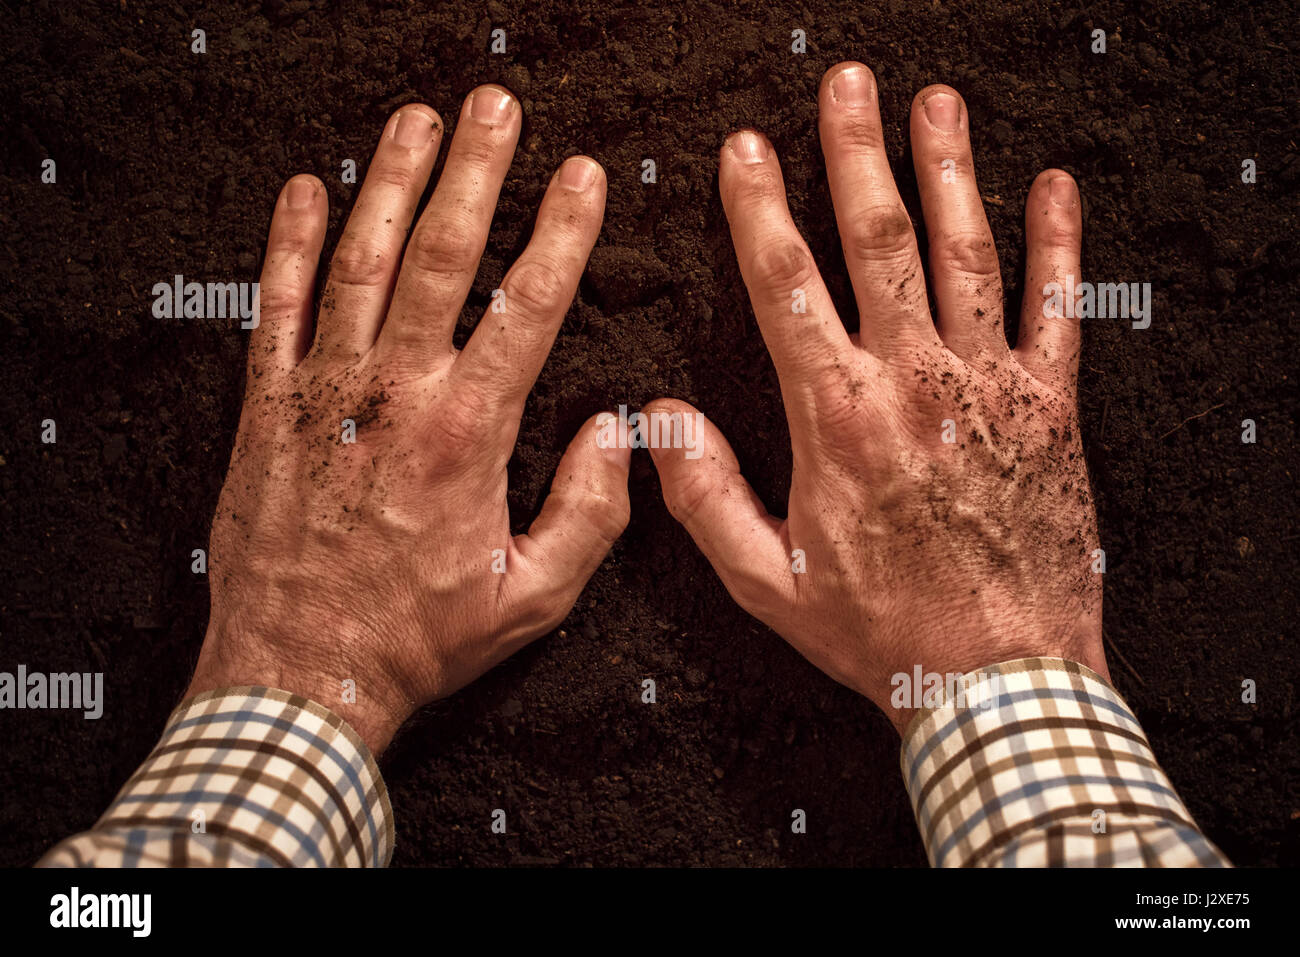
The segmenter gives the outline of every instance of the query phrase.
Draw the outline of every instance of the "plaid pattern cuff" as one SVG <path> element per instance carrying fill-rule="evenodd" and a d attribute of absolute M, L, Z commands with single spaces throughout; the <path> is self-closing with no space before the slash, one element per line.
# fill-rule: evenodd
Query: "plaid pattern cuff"
<path fill-rule="evenodd" d="M 205 693 L 185 701 L 171 714 L 161 740 L 92 830 L 62 842 L 45 855 L 38 866 L 386 866 L 395 844 L 392 810 L 382 778 L 368 748 L 342 718 L 307 698 L 264 687 L 239 687 Z"/>
<path fill-rule="evenodd" d="M 1228 861 L 1199 831 L 1157 761 L 1133 713 L 1106 680 L 1082 665 L 1061 659 L 1033 658 L 1002 663 L 964 676 L 944 690 L 942 705 L 920 710 L 904 736 L 900 765 L 931 864 L 940 866 L 1228 866 Z"/>

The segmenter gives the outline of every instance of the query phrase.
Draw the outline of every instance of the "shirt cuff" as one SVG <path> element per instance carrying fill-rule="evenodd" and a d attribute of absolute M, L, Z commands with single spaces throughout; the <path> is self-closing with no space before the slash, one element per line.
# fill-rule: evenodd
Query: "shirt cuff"
<path fill-rule="evenodd" d="M 1028 658 L 1003 663 L 958 677 L 936 694 L 934 706 L 920 709 L 904 736 L 900 763 L 927 854 L 934 866 L 1184 866 L 1228 864 L 1220 852 L 1201 834 L 1157 761 L 1136 717 L 1115 690 L 1095 672 L 1075 662 L 1051 658 Z"/>
<path fill-rule="evenodd" d="M 237 687 L 208 692 L 186 700 L 171 714 L 161 740 L 91 831 L 54 848 L 41 864 L 92 863 L 96 866 L 137 866 L 150 863 L 168 866 L 387 866 L 394 847 L 393 811 L 377 765 L 363 741 L 342 718 L 308 698 L 265 687 Z"/>

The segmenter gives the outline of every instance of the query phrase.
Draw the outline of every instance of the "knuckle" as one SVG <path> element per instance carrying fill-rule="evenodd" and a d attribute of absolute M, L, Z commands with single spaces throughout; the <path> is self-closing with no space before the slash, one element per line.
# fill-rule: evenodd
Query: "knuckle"
<path fill-rule="evenodd" d="M 483 434 L 481 417 L 473 402 L 453 397 L 441 405 L 431 424 L 434 444 L 440 458 L 456 463 L 462 462 L 472 456 L 483 444 Z"/>
<path fill-rule="evenodd" d="M 389 160 L 373 164 L 366 174 L 366 185 L 390 187 L 403 192 L 413 188 L 415 184 L 416 167 L 406 161 L 393 161 L 390 157 Z"/>
<path fill-rule="evenodd" d="M 466 133 L 472 133 L 459 145 L 456 162 L 467 165 L 476 172 L 485 173 L 493 164 L 501 146 L 491 131 L 471 131 L 467 129 Z"/>
<path fill-rule="evenodd" d="M 307 258 L 317 245 L 312 229 L 298 227 L 278 231 L 267 251 L 267 263 L 278 262 L 299 257 Z"/>
<path fill-rule="evenodd" d="M 861 115 L 850 113 L 841 120 L 837 133 L 837 137 L 842 145 L 856 152 L 884 151 L 884 139 L 883 128 L 877 120 Z"/>
<path fill-rule="evenodd" d="M 940 259 L 961 272 L 982 278 L 1000 275 L 996 253 L 991 236 L 981 232 L 954 232 L 935 236 L 931 243 L 932 258 Z"/>
<path fill-rule="evenodd" d="M 811 254 L 803 243 L 784 237 L 762 243 L 756 248 L 753 258 L 753 269 L 758 282 L 774 297 L 783 298 L 788 297 L 793 289 L 806 287 L 815 275 L 815 267 Z"/>
<path fill-rule="evenodd" d="M 364 286 L 379 286 L 387 283 L 389 276 L 389 263 L 383 247 L 373 241 L 345 238 L 339 243 L 331 263 L 331 277 L 346 284 Z"/>
<path fill-rule="evenodd" d="M 409 253 L 418 266 L 429 272 L 444 274 L 456 273 L 472 269 L 480 256 L 480 244 L 473 230 L 462 223 L 450 222 L 436 225 L 420 226 L 411 238 Z"/>
<path fill-rule="evenodd" d="M 861 260 L 891 259 L 902 256 L 910 251 L 915 242 L 911 221 L 906 211 L 900 204 L 885 203 L 869 207 L 857 218 L 851 233 L 849 245 L 852 255 Z"/>
<path fill-rule="evenodd" d="M 552 490 L 552 496 L 560 495 L 557 505 L 564 511 L 578 517 L 578 521 L 588 527 L 598 541 L 608 548 L 620 537 L 630 521 L 631 507 L 627 495 L 612 496 L 603 490 L 590 487 L 568 493 Z"/>
<path fill-rule="evenodd" d="M 741 201 L 753 206 L 761 206 L 781 201 L 784 194 L 783 182 L 778 171 L 765 164 L 746 169 L 736 187 L 737 196 Z"/>
<path fill-rule="evenodd" d="M 623 533 L 630 521 L 631 515 L 630 501 L 627 496 L 611 497 L 605 494 L 593 491 L 588 495 L 586 515 L 588 522 L 599 537 L 607 546 L 613 544 Z"/>
<path fill-rule="evenodd" d="M 551 264 L 542 261 L 525 259 L 517 262 L 510 272 L 506 286 L 506 309 L 512 313 L 521 313 L 526 317 L 539 318 L 549 314 L 562 305 L 565 289 L 561 271 Z"/>
<path fill-rule="evenodd" d="M 295 314 L 303 310 L 308 294 L 306 290 L 280 286 L 270 287 L 260 287 L 258 299 L 260 313 L 266 317 L 275 317 Z"/>
<path fill-rule="evenodd" d="M 861 432 L 872 416 L 863 409 L 861 401 L 850 392 L 846 386 L 819 392 L 817 399 L 818 431 L 816 438 L 823 440 L 828 447 L 828 451 L 847 447 L 851 452 L 856 450 L 856 446 L 845 442 L 847 438 Z"/>
<path fill-rule="evenodd" d="M 1047 216 L 1039 240 L 1041 244 L 1051 249 L 1071 251 L 1076 250 L 1081 246 L 1082 236 L 1082 226 L 1080 221 L 1062 210 L 1060 214 Z"/>
<path fill-rule="evenodd" d="M 932 179 L 936 177 L 943 183 L 945 175 L 950 179 L 955 176 L 961 182 L 975 184 L 976 178 L 974 160 L 968 144 L 963 142 L 945 146 L 936 144 L 927 151 L 931 153 L 926 164 L 926 175 Z M 944 166 L 950 160 L 952 166 Z"/>
<path fill-rule="evenodd" d="M 680 523 L 689 529 L 704 504 L 710 497 L 716 495 L 718 490 L 705 469 L 694 467 L 685 470 L 672 484 L 671 490 L 665 486 L 665 501 L 671 515 Z"/>

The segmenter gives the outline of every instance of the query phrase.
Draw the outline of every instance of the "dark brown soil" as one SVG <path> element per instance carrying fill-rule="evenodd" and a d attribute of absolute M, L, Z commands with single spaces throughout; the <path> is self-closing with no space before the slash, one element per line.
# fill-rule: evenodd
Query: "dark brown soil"
<path fill-rule="evenodd" d="M 583 150 L 604 163 L 611 181 L 605 233 L 525 417 L 513 469 L 511 506 L 521 527 L 535 511 L 565 443 L 589 414 L 665 394 L 693 400 L 724 427 L 757 489 L 778 512 L 789 484 L 789 446 L 776 378 L 752 319 L 716 192 L 716 150 L 727 131 L 750 124 L 770 133 L 785 165 L 793 209 L 850 324 L 857 327 L 817 145 L 815 91 L 824 69 L 846 57 L 872 64 L 882 85 L 888 142 L 905 200 L 919 211 L 905 134 L 910 97 L 927 82 L 952 82 L 970 105 L 979 172 L 1011 302 L 1022 295 L 1024 194 L 1037 171 L 1057 165 L 1076 174 L 1086 199 L 1086 277 L 1155 284 L 1152 328 L 1101 319 L 1087 324 L 1080 410 L 1108 559 L 1105 612 L 1111 669 L 1199 823 L 1241 865 L 1300 862 L 1296 713 L 1296 524 L 1297 78 L 1294 4 L 1103 3 L 929 2 L 690 3 L 685 9 L 586 2 L 328 5 L 309 1 L 190 5 L 122 2 L 4 4 L 0 59 L 3 385 L 0 670 L 105 670 L 107 714 L 96 723 L 58 712 L 0 712 L 0 864 L 25 865 L 63 835 L 90 824 L 148 750 L 186 683 L 206 625 L 207 581 L 189 572 L 191 548 L 204 546 L 239 412 L 245 336 L 232 321 L 154 320 L 150 287 L 179 273 L 201 281 L 256 279 L 272 199 L 289 174 L 311 170 L 330 184 L 333 240 L 357 187 L 339 182 L 344 158 L 363 166 L 392 108 L 418 97 L 451 120 L 474 84 L 501 81 L 523 98 L 527 123 L 462 333 L 525 241 L 546 177 L 564 155 Z M 896 735 L 872 706 L 823 676 L 733 604 L 665 507 L 643 452 L 633 462 L 634 521 L 560 631 L 412 722 L 384 760 L 398 819 L 397 864 L 578 864 L 921 865 L 925 861 L 898 772 Z M 511 833 L 491 835 L 489 812 L 507 808 Z M 488 55 L 492 27 L 507 29 L 508 54 Z M 659 704 L 639 703 L 642 678 L 657 680 Z M 791 808 L 808 811 L 808 834 L 790 834 Z M 44 418 L 58 421 L 57 446 L 38 442 Z M 189 52 L 192 28 L 207 30 L 207 55 Z M 1089 52 L 1092 28 L 1108 31 L 1108 53 Z M 790 53 L 791 29 L 807 30 L 808 53 Z M 658 183 L 641 184 L 642 158 L 656 159 Z M 1242 419 L 1256 420 L 1258 444 L 1240 442 Z M 57 184 L 39 182 L 45 158 L 57 159 Z M 1240 702 L 1244 678 L 1258 682 L 1258 703 Z M 1241 183 L 1244 158 L 1258 162 L 1258 183 Z"/>

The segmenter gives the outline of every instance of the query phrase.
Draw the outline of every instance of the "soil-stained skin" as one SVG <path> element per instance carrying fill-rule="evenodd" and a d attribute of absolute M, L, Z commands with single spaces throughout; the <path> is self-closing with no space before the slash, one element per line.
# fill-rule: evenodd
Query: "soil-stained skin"
<path fill-rule="evenodd" d="M 791 490 L 791 449 L 776 376 L 753 320 L 717 194 L 717 150 L 728 131 L 755 125 L 770 136 L 781 158 L 792 209 L 849 330 L 858 326 L 818 147 L 816 95 L 824 71 L 844 58 L 866 61 L 879 78 L 887 150 L 926 249 L 905 129 L 912 96 L 930 82 L 952 83 L 967 102 L 980 189 L 997 244 L 1013 336 L 1024 271 L 1023 199 L 1041 169 L 1063 167 L 1081 184 L 1085 279 L 1154 283 L 1152 328 L 1107 320 L 1085 321 L 1077 421 L 1057 449 L 1014 448 L 1006 423 L 1051 410 L 1008 380 L 1007 396 L 942 385 L 944 368 L 917 363 L 903 370 L 916 389 L 964 396 L 960 454 L 990 456 L 1015 475 L 991 493 L 998 508 L 1084 496 L 1081 435 L 1106 552 L 1105 633 L 1112 674 L 1198 824 L 1239 865 L 1300 862 L 1296 711 L 1295 380 L 1298 229 L 1294 5 L 1270 0 L 1233 10 L 1178 0 L 1136 11 L 1121 2 L 930 4 L 812 1 L 795 16 L 773 6 L 710 2 L 615 9 L 601 2 L 309 6 L 276 1 L 187 12 L 175 3 L 133 2 L 125 16 L 52 1 L 13 5 L 0 36 L 1 348 L 10 359 L 0 390 L 0 495 L 3 659 L 33 668 L 105 672 L 105 717 L 90 722 L 34 713 L 0 731 L 0 863 L 24 866 L 65 835 L 92 823 L 152 746 L 189 679 L 208 618 L 208 580 L 190 573 L 192 549 L 205 547 L 239 420 L 247 336 L 233 323 L 153 319 L 147 290 L 179 272 L 203 280 L 255 281 L 273 200 L 290 174 L 314 172 L 330 189 L 329 253 L 358 190 L 339 176 L 344 158 L 364 167 L 379 127 L 400 103 L 422 101 L 449 115 L 476 84 L 500 82 L 521 97 L 526 126 L 457 340 L 464 340 L 529 235 L 543 187 L 563 156 L 583 151 L 608 171 L 607 221 L 574 305 L 526 409 L 510 473 L 510 503 L 516 532 L 535 515 L 565 444 L 590 414 L 670 394 L 695 403 L 724 431 L 767 507 L 780 514 Z M 925 865 L 898 770 L 896 734 L 871 704 L 817 672 L 780 638 L 739 610 L 663 504 L 651 463 L 633 456 L 633 524 L 555 633 L 415 719 L 385 756 L 384 772 L 398 814 L 397 864 Z M 387 383 L 364 380 L 329 414 L 362 413 Z M 1055 560 L 1077 567 L 1076 529 L 1065 520 L 1041 536 L 1061 543 Z M 944 521 L 939 495 L 918 518 L 917 536 Z M 490 834 L 491 808 L 510 810 L 510 834 Z M 187 37 L 197 25 L 208 32 L 208 54 L 192 55 Z M 57 445 L 34 441 L 44 417 L 58 421 Z M 808 834 L 789 833 L 790 809 L 808 810 Z M 507 54 L 487 53 L 494 26 L 507 29 Z M 639 703 L 644 678 L 658 681 L 659 705 Z M 789 52 L 795 25 L 808 31 L 808 54 Z M 1108 31 L 1106 54 L 1090 52 L 1092 29 Z M 57 160 L 57 183 L 40 183 L 41 163 Z M 641 182 L 643 159 L 656 159 L 657 183 Z M 1246 678 L 1259 683 L 1255 705 L 1240 700 Z M 1258 443 L 1240 441 L 1245 418 L 1257 423 Z M 1246 158 L 1258 162 L 1257 182 L 1240 181 Z M 393 398 L 361 432 L 384 426 Z"/>
<path fill-rule="evenodd" d="M 1073 401 L 1068 394 L 1027 374 L 1008 350 L 965 361 L 936 343 L 892 356 L 851 355 L 837 365 L 827 396 L 813 391 L 822 424 L 813 439 L 796 442 L 794 491 L 788 533 L 791 546 L 805 549 L 810 572 L 792 577 L 797 596 L 793 615 L 774 613 L 759 596 L 750 607 L 831 675 L 880 702 L 886 700 L 892 674 L 909 673 L 916 663 L 940 673 L 974 670 L 983 663 L 1052 652 L 1103 671 L 1101 624 L 1102 577 L 1093 504 Z M 816 621 L 821 633 L 810 633 L 806 623 Z"/>

